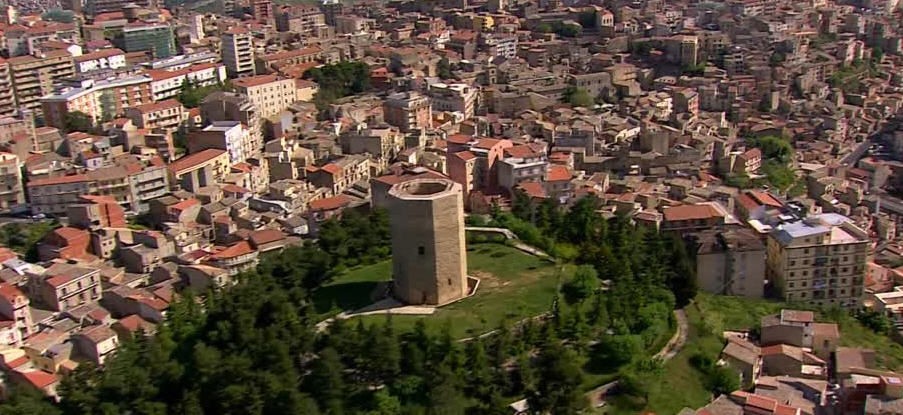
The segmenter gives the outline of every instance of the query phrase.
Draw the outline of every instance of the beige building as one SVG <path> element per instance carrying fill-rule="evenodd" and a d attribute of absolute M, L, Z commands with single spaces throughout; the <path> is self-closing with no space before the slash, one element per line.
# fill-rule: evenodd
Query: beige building
<path fill-rule="evenodd" d="M 169 175 L 169 182 L 176 187 L 193 192 L 200 188 L 212 185 L 221 182 L 230 171 L 231 166 L 229 152 L 219 149 L 207 149 L 197 153 L 191 154 L 178 159 L 168 165 Z"/>
<path fill-rule="evenodd" d="M 16 113 L 17 104 L 13 90 L 9 63 L 4 59 L 0 58 L 0 116 L 11 116 Z"/>
<path fill-rule="evenodd" d="M 176 130 L 188 117 L 188 113 L 181 103 L 174 99 L 170 99 L 164 101 L 131 107 L 125 109 L 125 116 L 132 120 L 137 128 L 147 129 L 162 128 L 172 131 Z"/>
<path fill-rule="evenodd" d="M 30 280 L 32 284 L 31 288 L 44 305 L 55 311 L 66 311 L 80 305 L 96 302 L 101 296 L 100 269 L 77 266 L 66 263 L 56 263 L 45 271 L 43 275 Z"/>
<path fill-rule="evenodd" d="M 64 128 L 66 114 L 73 111 L 78 111 L 91 116 L 94 121 L 108 120 L 120 115 L 128 107 L 144 105 L 153 102 L 153 97 L 151 93 L 151 78 L 143 75 L 138 75 L 99 81 L 89 80 L 82 81 L 78 87 L 66 87 L 59 90 L 54 94 L 41 97 L 40 102 L 46 122 L 49 126 Z"/>
<path fill-rule="evenodd" d="M 849 218 L 838 214 L 829 213 L 810 216 L 802 220 L 780 226 L 769 234 L 767 246 L 767 265 L 766 276 L 774 283 L 784 300 L 789 301 L 807 302 L 820 306 L 857 307 L 863 294 L 869 238 L 867 233 L 853 224 Z"/>
<path fill-rule="evenodd" d="M 55 50 L 38 56 L 22 56 L 8 59 L 10 76 L 18 106 L 35 111 L 41 111 L 40 97 L 53 93 L 53 86 L 54 82 L 75 76 L 75 68 L 73 58 L 67 50 Z"/>
<path fill-rule="evenodd" d="M 236 78 L 246 76 L 250 76 L 255 74 L 255 63 L 253 41 L 253 37 L 250 31 L 245 27 L 236 25 L 221 35 L 221 44 L 222 60 L 226 67 L 229 78 Z"/>
<path fill-rule="evenodd" d="M 461 185 L 446 179 L 417 179 L 394 185 L 388 194 L 392 238 L 394 295 L 406 303 L 415 304 L 441 305 L 465 297 L 469 293 L 464 229 L 463 196 Z"/>
<path fill-rule="evenodd" d="M 260 117 L 266 118 L 277 115 L 284 110 L 290 105 L 295 102 L 297 98 L 296 83 L 294 79 L 281 78 L 275 75 L 262 75 L 243 78 L 234 80 L 232 84 L 236 92 L 246 95 L 250 101 L 258 110 Z"/>
<path fill-rule="evenodd" d="M 25 201 L 26 203 L 23 185 L 21 167 L 23 163 L 15 154 L 10 153 L 0 152 L 0 211 L 5 212 L 17 212 L 22 211 L 26 208 Z"/>
<path fill-rule="evenodd" d="M 432 122 L 431 113 L 431 106 L 429 98 L 418 93 L 402 93 L 391 94 L 383 103 L 383 112 L 385 122 L 393 126 L 397 127 L 403 132 L 408 132 L 415 129 L 425 129 L 430 127 Z"/>
<path fill-rule="evenodd" d="M 700 288 L 708 293 L 734 295 L 755 298 L 763 297 L 765 269 L 765 246 L 754 233 L 746 229 L 731 229 L 722 231 L 716 230 L 700 232 L 696 259 L 697 267 L 697 278 Z"/>

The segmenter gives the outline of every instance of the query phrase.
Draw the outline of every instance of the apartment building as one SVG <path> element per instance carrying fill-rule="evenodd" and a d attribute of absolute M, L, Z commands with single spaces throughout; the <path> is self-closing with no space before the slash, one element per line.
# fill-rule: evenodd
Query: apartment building
<path fill-rule="evenodd" d="M 46 124 L 61 129 L 65 127 L 65 118 L 67 113 L 74 111 L 79 111 L 88 115 L 96 122 L 105 119 L 111 119 L 124 113 L 126 108 L 152 103 L 153 99 L 151 87 L 152 79 L 144 75 L 131 76 L 97 81 L 86 79 L 76 83 L 72 83 L 60 89 L 56 93 L 43 96 L 40 101 Z"/>
<path fill-rule="evenodd" d="M 326 20 L 325 16 L 317 7 L 311 6 L 284 6 L 277 9 L 275 14 L 277 30 L 281 32 L 288 32 L 301 34 L 302 36 L 309 35 L 316 33 L 319 28 L 326 25 Z"/>
<path fill-rule="evenodd" d="M 15 95 L 13 89 L 9 63 L 4 59 L 0 58 L 0 116 L 11 116 L 15 114 L 17 109 L 17 104 Z"/>
<path fill-rule="evenodd" d="M 385 122 L 390 125 L 398 127 L 402 132 L 408 132 L 417 129 L 425 129 L 431 126 L 432 118 L 431 113 L 432 109 L 429 98 L 418 93 L 409 93 L 401 92 L 388 96 L 383 103 L 383 115 Z"/>
<path fill-rule="evenodd" d="M 246 95 L 232 92 L 215 92 L 205 98 L 201 105 L 201 117 L 204 123 L 211 123 L 217 121 L 239 121 L 249 129 L 251 142 L 250 147 L 254 153 L 253 157 L 258 157 L 264 145 L 262 129 L 262 122 L 259 110 Z"/>
<path fill-rule="evenodd" d="M 145 71 L 146 75 L 152 79 L 151 90 L 153 94 L 154 100 L 159 101 L 174 98 L 179 95 L 183 86 L 186 82 L 196 86 L 209 86 L 224 82 L 227 77 L 226 67 L 224 65 L 212 63 L 201 63 L 178 69 L 153 69 Z"/>
<path fill-rule="evenodd" d="M 358 181 L 367 182 L 370 178 L 370 162 L 368 157 L 357 155 L 350 155 L 317 168 L 310 169 L 308 180 L 317 187 L 324 187 L 330 189 L 333 195 L 339 195 Z"/>
<path fill-rule="evenodd" d="M 191 133 L 187 141 L 189 153 L 195 153 L 210 149 L 218 149 L 227 151 L 231 164 L 240 163 L 257 154 L 249 128 L 238 121 L 215 121 L 199 131 Z"/>
<path fill-rule="evenodd" d="M 264 24 L 271 24 L 275 23 L 275 19 L 273 11 L 273 4 L 268 0 L 252 0 L 252 11 L 254 19 L 259 23 Z"/>
<path fill-rule="evenodd" d="M 81 305 L 97 302 L 101 297 L 101 283 L 100 270 L 96 268 L 88 268 L 65 263 L 55 263 L 40 276 L 31 280 L 33 291 L 43 304 L 54 311 L 64 312 Z"/>
<path fill-rule="evenodd" d="M 148 52 L 154 59 L 167 58 L 176 55 L 177 51 L 172 27 L 164 23 L 143 23 L 133 24 L 129 23 L 122 30 L 120 45 L 125 52 Z"/>
<path fill-rule="evenodd" d="M 297 95 L 295 81 L 294 79 L 284 78 L 274 75 L 260 75 L 233 80 L 232 84 L 236 92 L 246 95 L 254 106 L 256 107 L 260 117 L 265 118 L 277 115 L 286 109 L 290 105 L 296 101 Z"/>
<path fill-rule="evenodd" d="M 774 282 L 784 300 L 789 301 L 807 302 L 820 306 L 856 307 L 863 293 L 869 239 L 867 233 L 853 224 L 849 218 L 834 213 L 809 216 L 805 219 L 779 226 L 770 233 L 767 242 L 767 278 Z"/>
<path fill-rule="evenodd" d="M 62 42 L 75 45 L 80 43 L 79 29 L 75 24 L 67 23 L 43 22 L 40 21 L 30 26 L 14 25 L 8 27 L 4 30 L 5 38 L 5 44 L 10 56 L 19 56 L 32 55 L 39 52 L 46 42 Z"/>
<path fill-rule="evenodd" d="M 103 13 L 115 12 L 119 12 L 123 11 L 124 7 L 129 4 L 134 4 L 143 8 L 155 6 L 156 1 L 152 0 L 85 0 L 84 5 L 84 10 L 86 15 L 95 15 Z"/>
<path fill-rule="evenodd" d="M 178 129 L 181 124 L 188 119 L 188 112 L 180 102 L 174 99 L 170 99 L 164 101 L 136 106 L 125 109 L 124 114 L 127 118 L 131 119 L 137 128 L 146 129 L 162 128 L 171 131 Z"/>
<path fill-rule="evenodd" d="M 208 149 L 179 158 L 167 166 L 169 174 L 169 182 L 175 187 L 194 192 L 203 187 L 209 186 L 222 181 L 230 171 L 231 164 L 228 151 L 220 149 Z"/>
<path fill-rule="evenodd" d="M 504 158 L 497 163 L 498 185 L 510 191 L 523 182 L 538 182 L 542 181 L 549 165 L 548 161 L 544 154 L 533 150 L 529 145 L 518 145 L 504 149 Z"/>
<path fill-rule="evenodd" d="M 58 50 L 35 56 L 24 56 L 11 58 L 7 60 L 17 105 L 21 108 L 29 109 L 38 113 L 42 112 L 40 98 L 53 93 L 53 84 L 67 78 L 74 76 L 75 68 L 72 56 L 66 50 Z"/>
<path fill-rule="evenodd" d="M 30 308 L 30 300 L 19 288 L 6 282 L 0 282 L 0 315 L 6 319 L 13 322 L 17 333 L 18 342 L 32 334 L 35 329 Z"/>
<path fill-rule="evenodd" d="M 120 49 L 114 48 L 109 49 L 104 49 L 84 54 L 74 58 L 77 72 L 82 73 L 105 69 L 118 69 L 126 66 L 125 52 Z"/>
<path fill-rule="evenodd" d="M 16 213 L 24 211 L 27 209 L 22 179 L 21 166 L 24 161 L 14 154 L 10 153 L 0 152 L 0 211 L 7 213 L 11 212 Z"/>
<path fill-rule="evenodd" d="M 761 299 L 764 290 L 765 268 L 765 247 L 756 234 L 747 229 L 738 229 L 710 230 L 701 232 L 698 236 L 696 243 L 697 280 L 701 289 L 710 293 L 724 295 L 734 295 Z"/>
<path fill-rule="evenodd" d="M 323 50 L 318 47 L 309 47 L 292 50 L 277 52 L 261 56 L 257 60 L 258 68 L 262 71 L 271 71 L 293 65 L 306 64 L 315 63 L 321 59 Z"/>
<path fill-rule="evenodd" d="M 477 94 L 476 88 L 466 84 L 456 84 L 434 83 L 429 86 L 428 93 L 431 99 L 433 109 L 437 111 L 444 111 L 457 112 L 462 114 L 465 120 L 473 117 Z"/>
<path fill-rule="evenodd" d="M 134 212 L 146 212 L 149 201 L 166 193 L 168 184 L 165 167 L 152 165 L 144 166 L 137 163 L 101 168 L 78 174 L 66 176 L 43 178 L 30 181 L 27 185 L 30 207 L 34 214 L 65 215 L 69 206 L 80 202 L 81 195 L 111 196 L 125 209 Z"/>
<path fill-rule="evenodd" d="M 231 28 L 223 33 L 221 37 L 221 44 L 222 60 L 225 65 L 228 74 L 230 78 L 235 78 L 254 75 L 255 71 L 255 63 L 253 41 L 253 37 L 247 27 L 237 26 Z"/>

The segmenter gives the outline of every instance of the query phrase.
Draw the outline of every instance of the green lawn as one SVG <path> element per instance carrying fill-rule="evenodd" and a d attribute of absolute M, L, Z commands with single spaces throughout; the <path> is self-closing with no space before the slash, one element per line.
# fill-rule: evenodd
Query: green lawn
<path fill-rule="evenodd" d="M 481 334 L 493 330 L 503 321 L 513 322 L 540 314 L 549 310 L 558 286 L 559 273 L 568 274 L 573 270 L 569 267 L 560 270 L 553 264 L 504 245 L 494 244 L 479 244 L 468 248 L 468 274 L 481 279 L 477 293 L 473 296 L 440 308 L 434 314 L 425 316 L 407 315 L 392 315 L 392 322 L 400 330 L 410 330 L 418 320 L 425 319 L 429 331 L 438 332 L 448 325 L 454 338 L 462 338 Z M 386 317 L 382 315 L 361 316 L 365 323 L 385 321 Z"/>
<path fill-rule="evenodd" d="M 376 264 L 351 268 L 331 282 L 317 289 L 313 294 L 314 305 L 317 312 L 325 318 L 343 310 L 354 310 L 373 303 L 371 296 L 379 282 L 391 281 L 392 269 L 391 261 L 384 261 Z"/>

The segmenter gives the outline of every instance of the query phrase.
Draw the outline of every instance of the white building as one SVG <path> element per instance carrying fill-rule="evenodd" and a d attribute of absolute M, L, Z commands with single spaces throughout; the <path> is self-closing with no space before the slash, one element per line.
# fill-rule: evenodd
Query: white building
<path fill-rule="evenodd" d="M 100 50 L 75 57 L 76 70 L 81 73 L 102 69 L 116 69 L 125 67 L 126 63 L 125 54 L 121 49 L 108 49 Z"/>

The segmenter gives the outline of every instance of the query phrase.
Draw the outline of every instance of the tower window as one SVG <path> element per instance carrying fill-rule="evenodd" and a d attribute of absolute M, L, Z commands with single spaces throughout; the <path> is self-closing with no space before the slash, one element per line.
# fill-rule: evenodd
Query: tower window
<path fill-rule="evenodd" d="M 425 247 L 423 246 L 419 246 L 418 249 L 418 254 L 421 255 L 425 255 Z"/>

